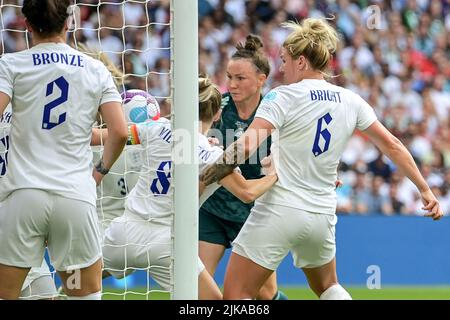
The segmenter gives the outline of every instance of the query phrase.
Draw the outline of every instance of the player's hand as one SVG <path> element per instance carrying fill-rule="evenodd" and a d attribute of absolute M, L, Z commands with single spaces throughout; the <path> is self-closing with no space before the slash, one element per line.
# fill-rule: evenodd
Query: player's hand
<path fill-rule="evenodd" d="M 222 179 L 226 176 L 232 173 L 237 166 L 241 163 L 245 162 L 244 152 L 242 151 L 243 146 L 235 142 L 228 147 L 223 153 L 223 157 L 217 160 L 217 162 L 207 167 L 204 171 L 200 176 L 200 180 L 207 186 Z"/>
<path fill-rule="evenodd" d="M 272 156 L 268 156 L 264 158 L 263 158 L 260 163 L 262 168 L 262 174 L 266 176 L 272 175 L 276 175 L 276 170 L 274 162 Z"/>
<path fill-rule="evenodd" d="M 95 181 L 97 186 L 99 185 L 104 176 L 100 173 L 94 168 L 93 171 L 93 177 Z"/>
<path fill-rule="evenodd" d="M 208 141 L 211 146 L 218 146 L 222 148 L 223 150 L 223 146 L 220 146 L 220 142 L 218 138 L 214 137 L 210 137 L 209 136 Z"/>
<path fill-rule="evenodd" d="M 438 220 L 441 219 L 444 214 L 439 202 L 431 190 L 429 190 L 420 193 L 424 207 L 421 209 L 428 211 L 424 216 L 429 217 L 430 217 L 434 220 Z"/>

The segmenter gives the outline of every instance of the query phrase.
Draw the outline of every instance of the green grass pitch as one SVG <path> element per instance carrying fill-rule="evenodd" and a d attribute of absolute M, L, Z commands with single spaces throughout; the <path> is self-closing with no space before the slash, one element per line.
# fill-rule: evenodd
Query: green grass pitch
<path fill-rule="evenodd" d="M 380 289 L 370 290 L 364 287 L 348 287 L 346 288 L 355 300 L 450 300 L 450 287 L 445 286 L 427 287 L 395 287 L 387 286 Z M 158 291 L 147 294 L 145 288 L 136 288 L 130 289 L 125 296 L 123 290 L 117 289 L 105 288 L 103 294 L 103 299 L 108 300 L 168 300 L 170 294 Z M 281 287 L 280 289 L 288 296 L 290 300 L 315 300 L 317 299 L 310 289 L 305 287 Z"/>

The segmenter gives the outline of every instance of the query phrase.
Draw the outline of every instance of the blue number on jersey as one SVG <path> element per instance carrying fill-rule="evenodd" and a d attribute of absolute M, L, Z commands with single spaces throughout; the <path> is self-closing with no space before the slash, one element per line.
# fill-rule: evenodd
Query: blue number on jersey
<path fill-rule="evenodd" d="M 0 139 L 1 144 L 5 147 L 3 149 L 5 151 L 4 154 L 0 154 L 0 177 L 5 175 L 6 173 L 7 166 L 8 162 L 8 158 L 9 142 L 9 135 L 5 136 Z"/>
<path fill-rule="evenodd" d="M 126 183 L 125 178 L 124 179 L 123 177 L 118 180 L 118 185 L 121 189 L 120 191 L 121 195 L 126 196 L 128 193 L 128 188 Z"/>
<path fill-rule="evenodd" d="M 66 118 L 66 112 L 59 115 L 58 122 L 56 123 L 51 122 L 50 119 L 51 111 L 68 100 L 68 96 L 69 84 L 65 79 L 65 78 L 61 76 L 57 79 L 51 82 L 47 85 L 47 89 L 46 96 L 47 97 L 53 93 L 54 83 L 61 91 L 61 96 L 58 98 L 50 102 L 44 106 L 44 112 L 43 116 L 42 129 L 49 130 L 65 122 Z"/>
<path fill-rule="evenodd" d="M 324 122 L 325 122 L 327 126 L 332 120 L 332 116 L 328 113 L 318 119 L 316 133 L 313 147 L 312 151 L 315 157 L 316 157 L 325 152 L 328 150 L 331 138 L 331 134 L 328 130 L 327 128 L 326 128 L 322 130 L 322 127 Z M 321 140 L 324 141 L 323 149 L 322 149 L 320 144 Z"/>
<path fill-rule="evenodd" d="M 155 196 L 167 194 L 169 190 L 170 185 L 171 171 L 170 173 L 171 167 L 171 161 L 164 161 L 162 162 L 161 162 L 156 172 L 157 176 L 152 182 L 150 189 L 151 191 Z"/>

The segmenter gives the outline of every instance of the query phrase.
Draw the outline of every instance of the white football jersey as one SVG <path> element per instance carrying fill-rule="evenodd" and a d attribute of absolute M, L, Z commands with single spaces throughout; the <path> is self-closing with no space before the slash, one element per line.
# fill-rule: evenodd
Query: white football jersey
<path fill-rule="evenodd" d="M 121 98 L 115 86 L 110 73 L 102 63 L 62 43 L 42 43 L 24 51 L 4 55 L 0 60 L 0 91 L 8 95 L 11 99 L 13 113 L 11 125 L 8 173 L 3 180 L 0 192 L 0 201 L 8 196 L 12 191 L 23 188 L 34 188 L 47 190 L 64 197 L 86 201 L 96 205 L 95 181 L 92 177 L 92 153 L 90 148 L 91 132 L 99 106 L 110 101 L 121 102 Z"/>
<path fill-rule="evenodd" d="M 9 140 L 10 124 L 12 116 L 12 109 L 10 103 L 5 110 L 0 118 L 0 179 L 6 175 L 8 158 Z"/>
<path fill-rule="evenodd" d="M 173 195 L 171 181 L 171 138 L 172 134 L 170 121 L 164 118 L 154 121 L 148 121 L 144 123 L 137 124 L 130 126 L 131 138 L 133 144 L 141 144 L 144 150 L 143 155 L 143 161 L 140 175 L 135 186 L 131 191 L 125 203 L 125 208 L 145 220 L 158 218 L 161 223 L 166 224 L 170 224 L 172 210 L 172 201 Z"/>
<path fill-rule="evenodd" d="M 99 221 L 105 229 L 113 219 L 122 215 L 124 211 L 125 200 L 130 191 L 132 190 L 137 182 L 143 161 L 142 145 L 134 145 L 132 146 L 126 146 L 121 154 L 109 171 L 109 173 L 102 179 L 101 183 L 97 188 L 97 210 Z M 92 148 L 94 160 L 93 161 L 95 164 L 100 158 L 103 151 L 103 147 L 97 146 Z"/>
<path fill-rule="evenodd" d="M 273 134 L 272 151 L 279 180 L 273 187 L 258 200 L 263 203 L 280 205 L 297 208 L 316 213 L 335 214 L 336 205 L 335 182 L 337 178 L 337 168 L 342 153 L 348 141 L 355 129 L 364 130 L 376 121 L 376 116 L 372 108 L 358 95 L 347 89 L 333 85 L 323 80 L 308 79 L 297 83 L 279 87 L 269 92 L 262 101 L 255 116 L 269 121 L 276 129 Z"/>
<path fill-rule="evenodd" d="M 219 147 L 210 145 L 207 137 L 199 133 L 199 174 L 201 175 L 208 165 L 215 163 L 223 154 L 223 150 Z M 200 197 L 199 202 L 199 207 L 201 207 L 204 202 L 221 186 L 216 182 L 215 183 L 208 185 Z"/>

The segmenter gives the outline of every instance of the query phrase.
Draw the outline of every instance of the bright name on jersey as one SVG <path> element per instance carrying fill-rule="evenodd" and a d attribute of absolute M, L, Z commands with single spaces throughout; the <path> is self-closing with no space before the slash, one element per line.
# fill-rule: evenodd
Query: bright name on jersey
<path fill-rule="evenodd" d="M 341 103 L 340 92 L 327 90 L 310 90 L 310 93 L 311 101 L 330 101 L 338 103 Z"/>
<path fill-rule="evenodd" d="M 80 55 L 69 54 L 60 52 L 54 52 L 50 53 L 37 53 L 32 55 L 34 66 L 50 64 L 55 64 L 57 63 L 84 68 L 83 57 Z"/>

